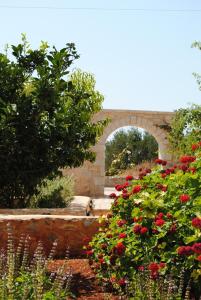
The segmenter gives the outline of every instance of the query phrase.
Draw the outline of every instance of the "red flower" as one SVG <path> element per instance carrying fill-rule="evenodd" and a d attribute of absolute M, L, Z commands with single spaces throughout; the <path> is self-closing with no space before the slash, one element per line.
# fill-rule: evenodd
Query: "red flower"
<path fill-rule="evenodd" d="M 162 219 L 158 219 L 154 222 L 156 226 L 162 227 L 164 225 L 165 221 Z"/>
<path fill-rule="evenodd" d="M 158 272 L 159 268 L 159 265 L 156 263 L 153 262 L 149 264 L 148 269 L 152 272 Z"/>
<path fill-rule="evenodd" d="M 190 163 L 195 161 L 196 159 L 196 157 L 194 156 L 183 156 L 180 158 L 180 162 L 183 163 Z"/>
<path fill-rule="evenodd" d="M 126 178 L 126 181 L 129 181 L 133 180 L 133 176 L 131 175 L 127 175 L 129 176 L 126 176 L 125 180 Z"/>
<path fill-rule="evenodd" d="M 138 266 L 137 270 L 138 268 L 138 271 L 144 271 L 145 267 L 144 269 L 144 266 L 140 265 L 142 266 Z"/>
<path fill-rule="evenodd" d="M 140 192 L 142 188 L 141 185 L 137 185 L 133 187 L 132 193 L 134 194 Z"/>
<path fill-rule="evenodd" d="M 168 175 L 165 173 L 161 173 L 161 177 L 164 178 Z"/>
<path fill-rule="evenodd" d="M 128 199 L 130 195 L 128 195 L 130 194 L 126 192 L 127 193 L 123 192 L 125 193 L 122 193 L 122 198 L 124 199 Z"/>
<path fill-rule="evenodd" d="M 163 160 L 162 159 L 162 163 L 160 163 L 164 166 L 167 165 L 167 161 Z"/>
<path fill-rule="evenodd" d="M 162 159 L 157 158 L 157 160 L 156 158 L 154 162 L 157 164 L 162 164 Z"/>
<path fill-rule="evenodd" d="M 199 148 L 199 144 L 192 144 L 192 146 L 191 147 L 193 151 L 194 151 Z"/>
<path fill-rule="evenodd" d="M 195 243 L 192 247 L 193 252 L 198 253 L 196 254 L 201 254 L 201 243 Z"/>
<path fill-rule="evenodd" d="M 109 196 L 110 198 L 114 199 L 118 196 L 114 193 L 111 193 Z"/>
<path fill-rule="evenodd" d="M 125 246 L 122 242 L 118 242 L 116 246 L 115 247 L 116 251 L 118 255 L 122 255 L 125 251 L 126 247 Z"/>
<path fill-rule="evenodd" d="M 154 234 L 158 234 L 160 232 L 156 229 L 152 229 L 152 233 Z"/>
<path fill-rule="evenodd" d="M 196 171 L 197 170 L 196 167 L 192 167 L 188 168 L 188 171 L 193 173 L 193 175 Z"/>
<path fill-rule="evenodd" d="M 136 234 L 140 234 L 140 233 L 142 226 L 138 224 L 136 224 L 133 229 L 134 233 Z"/>
<path fill-rule="evenodd" d="M 99 261 L 100 264 L 105 264 L 105 260 L 102 258 L 100 258 Z"/>
<path fill-rule="evenodd" d="M 128 222 L 125 221 L 127 220 L 118 220 L 117 223 L 118 226 L 121 227 Z"/>
<path fill-rule="evenodd" d="M 148 232 L 148 228 L 146 227 L 142 227 L 140 231 L 140 234 L 143 235 L 147 233 Z"/>
<path fill-rule="evenodd" d="M 201 261 L 201 255 L 200 255 L 196 258 L 200 263 Z"/>
<path fill-rule="evenodd" d="M 88 250 L 85 252 L 87 256 L 92 256 L 93 254 L 93 250 Z"/>
<path fill-rule="evenodd" d="M 188 202 L 190 200 L 190 196 L 187 194 L 182 194 L 182 196 L 181 194 L 179 198 L 182 203 Z"/>
<path fill-rule="evenodd" d="M 104 244 L 101 244 L 101 249 L 103 249 L 103 250 L 107 248 L 107 244 L 106 243 L 102 243 Z"/>
<path fill-rule="evenodd" d="M 124 238 L 128 237 L 127 236 L 127 234 L 125 233 L 120 233 L 118 237 L 119 239 Z"/>
<path fill-rule="evenodd" d="M 115 188 L 117 191 L 121 191 L 123 188 L 123 186 L 118 184 L 116 186 L 115 184 Z"/>
<path fill-rule="evenodd" d="M 164 215 L 161 211 L 160 214 L 159 212 L 157 216 L 156 217 L 156 221 L 158 219 L 162 219 Z"/>
<path fill-rule="evenodd" d="M 171 213 L 168 212 L 166 215 L 168 219 L 171 219 L 173 217 Z"/>
<path fill-rule="evenodd" d="M 188 170 L 188 166 L 184 164 L 180 166 L 179 165 L 179 169 L 180 169 L 184 172 L 186 172 Z"/>
<path fill-rule="evenodd" d="M 159 263 L 159 268 L 165 268 L 166 267 L 166 263 L 162 262 Z"/>
<path fill-rule="evenodd" d="M 121 280 L 120 278 L 118 282 L 119 286 L 124 287 L 126 284 L 126 282 L 124 278 L 121 278 Z"/>
<path fill-rule="evenodd" d="M 196 217 L 192 219 L 192 225 L 193 227 L 201 229 L 201 218 Z"/>
<path fill-rule="evenodd" d="M 172 224 L 172 225 L 169 230 L 169 233 L 173 233 L 172 234 L 176 232 L 177 228 L 176 224 Z"/>
<path fill-rule="evenodd" d="M 192 247 L 190 246 L 181 246 L 177 248 L 177 253 L 182 256 L 185 255 L 183 256 L 188 256 L 192 254 Z"/>

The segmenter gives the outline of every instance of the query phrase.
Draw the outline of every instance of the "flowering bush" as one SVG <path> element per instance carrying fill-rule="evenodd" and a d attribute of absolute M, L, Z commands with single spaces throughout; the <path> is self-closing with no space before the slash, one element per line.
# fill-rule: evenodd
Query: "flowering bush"
<path fill-rule="evenodd" d="M 193 155 L 186 155 L 180 158 L 179 164 L 172 167 L 166 167 L 166 161 L 156 160 L 157 166 L 151 172 L 143 171 L 139 174 L 139 179 L 135 179 L 128 184 L 116 187 L 121 193 L 119 196 L 112 194 L 114 201 L 110 212 L 106 217 L 102 217 L 99 232 L 94 237 L 87 247 L 88 251 L 88 255 L 99 278 L 107 282 L 125 289 L 126 284 L 132 283 L 135 279 L 139 272 L 146 271 L 153 280 L 156 280 L 162 276 L 171 276 L 177 279 L 184 269 L 184 288 L 190 284 L 196 298 L 201 295 L 200 289 L 201 283 L 201 142 L 192 147 Z"/>

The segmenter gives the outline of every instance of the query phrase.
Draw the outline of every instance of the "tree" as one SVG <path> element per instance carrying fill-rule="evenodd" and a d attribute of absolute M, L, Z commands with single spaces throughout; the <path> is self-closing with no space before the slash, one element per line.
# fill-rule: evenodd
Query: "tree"
<path fill-rule="evenodd" d="M 85 160 L 94 161 L 95 155 L 90 149 L 96 142 L 98 138 L 102 133 L 107 121 L 92 122 L 92 116 L 102 108 L 103 96 L 95 88 L 95 80 L 93 76 L 80 70 L 70 73 L 70 68 L 73 62 L 79 58 L 74 43 L 67 44 L 63 49 L 57 50 L 54 46 L 51 50 L 46 43 L 42 42 L 40 48 L 36 50 L 32 50 L 26 40 L 24 35 L 21 44 L 11 46 L 12 56 L 8 53 L 0 53 L 0 175 L 0 205 L 6 207 L 13 207 L 16 199 L 21 201 L 21 207 L 25 206 L 31 196 L 36 191 L 36 187 L 41 184 L 42 180 L 47 177 L 55 177 L 60 173 L 59 169 L 66 167 L 79 167 Z"/>
<path fill-rule="evenodd" d="M 144 161 L 150 161 L 157 156 L 158 145 L 154 137 L 147 133 L 143 133 L 136 128 L 132 128 L 127 131 L 121 130 L 115 133 L 114 137 L 109 141 L 107 141 L 106 146 L 106 154 L 105 158 L 106 172 L 107 175 L 114 175 L 119 173 L 119 171 L 124 170 L 128 168 L 138 164 Z"/>
<path fill-rule="evenodd" d="M 201 140 L 201 105 L 192 104 L 190 107 L 178 109 L 175 113 L 175 116 L 171 124 L 171 129 L 169 135 L 169 140 L 172 152 L 177 159 L 183 152 L 187 154 L 191 152 L 191 148 L 192 144 L 197 142 L 197 140 Z M 201 90 L 201 75 L 196 73 L 192 73 L 196 79 L 198 86 L 199 90 Z M 201 51 L 201 43 L 196 41 L 192 45 L 192 47 L 196 48 Z"/>

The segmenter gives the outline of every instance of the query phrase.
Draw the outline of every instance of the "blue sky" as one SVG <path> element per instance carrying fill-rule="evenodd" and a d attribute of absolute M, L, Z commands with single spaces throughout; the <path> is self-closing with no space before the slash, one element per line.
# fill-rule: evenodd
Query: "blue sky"
<path fill-rule="evenodd" d="M 59 48 L 64 46 L 68 42 L 75 42 L 81 57 L 73 66 L 95 74 L 97 84 L 97 88 L 105 95 L 104 108 L 120 109 L 151 110 L 171 111 L 186 106 L 190 103 L 201 104 L 201 92 L 198 88 L 192 73 L 196 72 L 201 73 L 201 52 L 191 48 L 192 41 L 201 40 L 201 12 L 186 12 L 131 11 L 111 11 L 48 9 L 3 8 L 2 5 L 13 6 L 33 6 L 61 7 L 127 8 L 164 9 L 201 9 L 201 2 L 197 0 L 171 0 L 167 1 L 149 0 L 126 0 L 122 1 L 116 0 L 90 0 L 76 0 L 72 1 L 64 0 L 0 0 L 0 46 L 2 50 L 6 43 L 18 43 L 21 32 L 26 32 L 29 40 L 33 47 L 37 47 L 40 41 L 44 40 Z"/>

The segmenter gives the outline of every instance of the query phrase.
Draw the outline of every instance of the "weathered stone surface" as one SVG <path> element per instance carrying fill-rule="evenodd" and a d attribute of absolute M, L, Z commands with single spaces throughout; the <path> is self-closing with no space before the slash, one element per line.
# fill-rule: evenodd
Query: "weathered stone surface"
<path fill-rule="evenodd" d="M 115 185 L 120 184 L 120 185 L 124 183 L 125 183 L 125 177 L 119 177 L 105 176 L 105 187 L 115 187 Z"/>
<path fill-rule="evenodd" d="M 11 215 L 7 216 L 2 214 L 0 217 L 0 248 L 6 247 L 7 239 L 7 224 L 10 223 L 13 230 L 13 234 L 16 244 L 19 240 L 21 234 L 29 235 L 31 237 L 30 250 L 33 253 L 37 245 L 38 241 L 42 241 L 47 254 L 49 252 L 52 246 L 53 241 L 58 240 L 58 245 L 56 255 L 60 257 L 66 256 L 65 255 L 66 250 L 69 246 L 70 256 L 77 257 L 82 256 L 83 252 L 82 248 L 84 244 L 84 238 L 88 237 L 91 238 L 98 231 L 99 225 L 97 217 L 71 216 L 57 216 L 53 215 L 49 216 L 41 215 Z"/>
<path fill-rule="evenodd" d="M 84 216 L 88 215 L 89 212 L 90 214 L 91 204 L 91 199 L 90 197 L 82 196 L 75 196 L 67 208 L 51 208 L 53 209 L 45 208 L 39 208 L 33 209 L 35 208 L 29 209 L 0 209 L 0 214 L 7 215 L 63 215 Z"/>
<path fill-rule="evenodd" d="M 168 142 L 167 137 L 167 132 L 160 125 L 168 125 L 175 113 L 171 112 L 150 111 L 130 110 L 116 110 L 104 109 L 98 113 L 94 117 L 94 121 L 102 120 L 108 117 L 111 121 L 105 129 L 103 134 L 99 141 L 93 148 L 96 153 L 96 160 L 94 164 L 86 163 L 80 168 L 68 170 L 68 174 L 74 174 L 76 179 L 75 190 L 76 194 L 84 195 L 88 195 L 94 197 L 102 197 L 104 194 L 104 189 L 105 157 L 105 143 L 109 135 L 117 129 L 126 126 L 134 126 L 139 127 L 144 129 L 152 135 L 153 135 L 158 143 L 159 149 L 159 157 L 166 160 L 171 161 L 172 157 L 169 152 Z"/>

